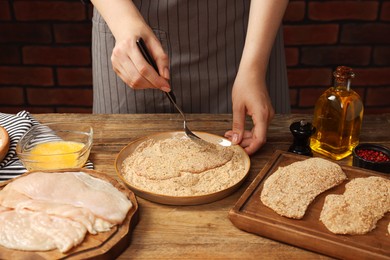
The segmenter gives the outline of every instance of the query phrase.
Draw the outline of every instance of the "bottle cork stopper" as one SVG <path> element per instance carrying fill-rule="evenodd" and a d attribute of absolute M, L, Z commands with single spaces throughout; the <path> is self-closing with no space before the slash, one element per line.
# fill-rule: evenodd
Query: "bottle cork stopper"
<path fill-rule="evenodd" d="M 355 73 L 353 72 L 352 68 L 345 66 L 338 66 L 334 72 L 333 74 L 336 80 L 340 82 L 345 82 L 349 79 L 351 79 L 355 77 Z"/>

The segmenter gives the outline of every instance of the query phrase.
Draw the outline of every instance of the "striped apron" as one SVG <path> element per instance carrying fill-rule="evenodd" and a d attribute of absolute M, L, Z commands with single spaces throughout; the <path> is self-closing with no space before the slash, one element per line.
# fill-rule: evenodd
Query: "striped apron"
<path fill-rule="evenodd" d="M 239 65 L 243 49 L 247 28 L 250 0 L 237 0 L 233 1 L 223 0 L 134 0 L 135 4 L 160 41 L 170 59 L 170 85 L 176 96 L 178 105 L 187 113 L 232 113 L 231 91 Z M 114 72 L 111 63 L 111 55 L 116 41 L 105 22 L 95 8 L 93 16 L 92 49 L 93 61 L 93 113 L 170 113 L 175 111 L 162 91 L 153 89 L 139 90 L 134 90 L 126 85 Z M 279 29 L 270 57 L 266 79 L 272 103 L 276 113 L 290 113 L 290 106 L 282 29 Z"/>

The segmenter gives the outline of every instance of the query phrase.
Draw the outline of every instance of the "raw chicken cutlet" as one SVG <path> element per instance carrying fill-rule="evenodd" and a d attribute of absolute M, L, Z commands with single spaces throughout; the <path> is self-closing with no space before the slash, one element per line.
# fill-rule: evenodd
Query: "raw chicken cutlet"
<path fill-rule="evenodd" d="M 266 180 L 263 187 L 260 198 L 263 204 L 275 211 L 277 213 L 288 218 L 301 219 L 304 215 L 309 204 L 314 200 L 316 196 L 329 189 L 336 186 L 348 178 L 338 164 L 329 161 L 321 158 L 311 158 L 301 161 L 295 162 L 287 166 L 279 168 L 270 176 Z"/>
<path fill-rule="evenodd" d="M 43 201 L 63 204 L 86 208 L 90 210 L 93 214 L 114 224 L 120 224 L 124 219 L 132 204 L 125 195 L 119 191 L 111 184 L 82 172 L 51 173 L 37 172 L 15 180 L 6 186 L 0 194 L 0 200 L 0 204 L 7 207 L 16 207 L 16 205 L 9 204 L 9 201 L 14 199 L 13 192 L 9 193 L 7 192 L 9 189 L 25 196 L 31 199 Z M 1 195 L 4 191 L 8 196 Z"/>
<path fill-rule="evenodd" d="M 0 214 L 0 244 L 8 248 L 29 251 L 46 251 L 58 248 L 61 252 L 65 252 L 82 242 L 86 233 L 86 228 L 78 222 L 68 219 L 46 214 L 41 212 L 36 212 L 25 210 L 11 210 Z"/>
<path fill-rule="evenodd" d="M 372 177 L 356 178 L 346 184 L 344 194 L 338 195 L 334 194 L 328 195 L 325 200 L 323 208 L 321 212 L 320 219 L 331 232 L 338 234 L 365 234 L 375 228 L 377 221 L 381 219 L 390 209 L 390 180 L 381 177 L 371 176 Z"/>
<path fill-rule="evenodd" d="M 82 242 L 87 231 L 92 234 L 108 231 L 113 226 L 123 222 L 132 206 L 131 202 L 126 195 L 114 187 L 111 183 L 91 176 L 83 172 L 69 172 L 55 173 L 35 172 L 16 179 L 11 182 L 0 191 L 0 245 L 14 249 L 44 251 L 58 248 L 61 252 L 65 252 Z"/>

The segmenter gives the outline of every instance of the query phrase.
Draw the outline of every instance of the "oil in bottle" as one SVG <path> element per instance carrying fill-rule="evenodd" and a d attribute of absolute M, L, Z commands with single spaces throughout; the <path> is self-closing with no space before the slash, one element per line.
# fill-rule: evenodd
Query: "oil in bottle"
<path fill-rule="evenodd" d="M 350 88 L 351 80 L 355 75 L 351 68 L 344 66 L 339 66 L 333 74 L 334 78 L 334 86 L 326 90 L 317 101 L 314 110 L 313 125 L 317 130 L 312 136 L 310 142 L 310 148 L 314 151 L 336 160 L 342 159 L 350 155 L 353 149 L 359 142 L 359 138 L 363 115 L 363 104 L 359 95 Z"/>

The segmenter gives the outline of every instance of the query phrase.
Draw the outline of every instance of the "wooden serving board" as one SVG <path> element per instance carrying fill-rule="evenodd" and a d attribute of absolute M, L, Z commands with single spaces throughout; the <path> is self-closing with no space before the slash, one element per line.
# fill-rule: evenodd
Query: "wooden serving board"
<path fill-rule="evenodd" d="M 332 233 L 320 222 L 319 218 L 323 205 L 325 197 L 329 194 L 343 194 L 347 181 L 319 195 L 309 206 L 304 217 L 300 220 L 295 220 L 280 216 L 271 209 L 262 204 L 260 196 L 264 182 L 267 178 L 281 166 L 285 166 L 297 161 L 307 159 L 307 157 L 280 151 L 276 151 L 272 158 L 261 171 L 234 206 L 229 213 L 229 218 L 234 225 L 243 230 L 299 247 L 338 258 L 347 259 L 390 259 L 390 236 L 387 230 L 388 225 L 390 221 L 390 213 L 388 213 L 377 223 L 377 227 L 372 231 L 364 235 L 337 235 Z M 348 180 L 359 177 L 380 176 L 389 179 L 389 175 L 348 166 L 341 166 L 348 177 Z"/>
<path fill-rule="evenodd" d="M 55 170 L 55 172 L 60 172 L 79 171 L 87 173 L 94 177 L 100 178 L 109 182 L 128 197 L 132 203 L 132 207 L 129 211 L 124 221 L 121 225 L 113 227 L 110 231 L 92 235 L 88 233 L 82 243 L 68 252 L 64 254 L 57 250 L 45 251 L 23 251 L 10 249 L 0 246 L 0 259 L 84 259 L 88 258 L 99 259 L 113 259 L 120 255 L 129 245 L 131 240 L 131 233 L 138 221 L 138 204 L 134 193 L 131 191 L 124 185 L 113 178 L 103 173 L 94 170 L 82 169 L 72 169 L 68 170 Z M 14 179 L 0 184 L 0 190 L 10 182 L 16 179 Z M 19 178 L 34 172 L 32 171 L 24 174 L 18 177 Z M 42 171 L 45 172 L 54 172 L 52 171 Z"/>

